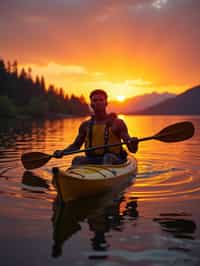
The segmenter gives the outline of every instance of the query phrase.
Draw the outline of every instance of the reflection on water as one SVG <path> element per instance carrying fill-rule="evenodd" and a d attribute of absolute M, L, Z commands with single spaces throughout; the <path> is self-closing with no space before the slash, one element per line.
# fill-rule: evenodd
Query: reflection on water
<path fill-rule="evenodd" d="M 172 214 L 165 214 L 166 217 L 164 218 L 154 218 L 154 221 L 159 223 L 161 226 L 162 230 L 171 233 L 174 237 L 181 238 L 185 238 L 194 239 L 194 234 L 197 227 L 195 222 L 189 219 L 179 218 L 181 217 L 175 217 L 179 215 L 175 214 L 171 218 Z"/>
<path fill-rule="evenodd" d="M 200 117 L 160 116 L 124 116 L 131 135 L 139 137 L 151 136 L 168 125 L 177 122 L 188 120 L 194 123 L 196 129 L 194 138 L 184 142 L 167 144 L 157 141 L 149 141 L 141 143 L 136 158 L 138 162 L 138 174 L 134 184 L 127 188 L 123 195 L 107 195 L 90 200 L 69 202 L 62 206 L 55 201 L 56 193 L 52 184 L 52 177 L 51 168 L 56 167 L 69 168 L 73 156 L 66 156 L 61 159 L 52 159 L 42 167 L 33 171 L 24 171 L 20 160 L 22 152 L 39 151 L 50 154 L 55 150 L 64 148 L 70 143 L 77 133 L 78 128 L 83 118 L 75 118 L 46 121 L 1 121 L 0 134 L 0 253 L 2 265 L 53 265 L 56 261 L 50 257 L 51 252 L 53 257 L 59 257 L 59 265 L 83 265 L 91 266 L 98 265 L 96 259 L 103 258 L 102 265 L 136 265 L 140 266 L 169 265 L 199 265 L 200 259 L 199 251 L 200 247 L 200 212 L 198 207 L 200 200 L 200 155 L 199 151 L 200 139 Z"/>
<path fill-rule="evenodd" d="M 25 171 L 22 178 L 23 189 L 26 189 L 32 192 L 43 192 L 43 189 L 45 189 L 45 190 L 49 188 L 49 184 L 48 184 L 47 180 L 46 180 L 30 171 Z"/>
<path fill-rule="evenodd" d="M 123 201 L 123 196 L 117 198 L 113 198 L 113 194 L 108 193 L 103 196 L 100 196 L 96 198 L 72 201 L 67 203 L 63 204 L 59 202 L 55 201 L 53 205 L 53 209 L 54 213 L 52 219 L 53 226 L 54 230 L 53 237 L 54 242 L 52 250 L 52 257 L 59 257 L 62 253 L 62 247 L 65 241 L 66 241 L 74 234 L 81 229 L 81 222 L 85 221 L 88 223 L 90 232 L 93 232 L 93 236 L 90 238 L 91 246 L 94 251 L 106 251 L 109 247 L 105 234 L 112 230 L 119 231 L 123 231 L 124 216 L 129 217 L 133 219 L 137 219 L 138 215 L 137 207 L 137 203 L 136 199 L 133 199 L 124 206 L 123 212 L 120 212 L 120 205 Z M 97 256 L 91 255 L 90 258 L 93 258 Z M 106 258 L 104 256 L 100 258 Z"/>

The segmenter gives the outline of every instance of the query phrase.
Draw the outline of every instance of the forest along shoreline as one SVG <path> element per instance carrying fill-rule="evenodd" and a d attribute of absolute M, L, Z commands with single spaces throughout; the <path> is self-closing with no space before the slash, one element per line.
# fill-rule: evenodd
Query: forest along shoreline
<path fill-rule="evenodd" d="M 37 76 L 33 79 L 31 67 L 26 71 L 23 67 L 19 72 L 17 60 L 12 63 L 7 62 L 7 66 L 0 57 L 0 119 L 3 118 L 31 119 L 31 118 L 38 119 L 44 118 L 45 119 L 50 119 L 78 117 L 86 116 L 90 115 L 90 108 L 83 95 L 79 97 L 73 94 L 71 95 L 67 94 L 62 88 L 57 88 L 53 85 L 46 86 L 44 77 Z M 145 103 L 145 98 L 150 96 L 146 95 L 140 96 L 140 109 L 137 111 L 138 98 L 137 96 L 129 99 L 124 103 L 124 109 L 116 108 L 109 111 L 129 115 L 200 115 L 199 100 L 200 102 L 200 84 L 187 90 L 182 93 L 169 98 L 158 101 L 149 107 Z M 132 111 L 127 109 L 131 104 Z"/>
<path fill-rule="evenodd" d="M 23 67 L 19 72 L 17 60 L 12 63 L 8 62 L 6 66 L 4 60 L 0 58 L 0 118 L 15 118 L 19 119 L 42 118 L 61 118 L 79 116 L 85 116 L 90 114 L 89 107 L 83 95 L 79 97 L 72 95 L 65 94 L 63 88 L 57 88 L 53 85 L 46 86 L 44 77 L 42 75 L 41 77 L 37 76 L 33 80 L 31 67 L 26 71 Z"/>

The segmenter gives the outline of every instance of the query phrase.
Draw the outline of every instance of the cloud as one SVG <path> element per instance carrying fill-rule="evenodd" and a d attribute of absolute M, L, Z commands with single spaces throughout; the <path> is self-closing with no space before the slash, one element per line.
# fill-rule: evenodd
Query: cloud
<path fill-rule="evenodd" d="M 74 86 L 73 84 L 76 80 L 76 87 L 88 88 L 88 92 L 92 88 L 102 88 L 107 90 L 112 95 L 114 90 L 118 94 L 123 95 L 124 92 L 131 94 L 134 88 L 136 94 L 140 93 L 140 88 L 145 87 L 145 88 L 152 85 L 150 81 L 146 81 L 141 79 L 133 80 L 125 80 L 121 82 L 113 82 L 106 78 L 104 72 L 93 72 L 88 70 L 85 66 L 77 65 L 64 65 L 53 62 L 51 62 L 46 65 L 27 64 L 19 65 L 20 69 L 24 68 L 26 69 L 31 68 L 33 77 L 37 75 L 43 75 L 47 81 L 47 84 L 51 84 L 56 82 L 60 87 L 59 80 L 61 80 L 65 84 L 64 88 L 69 87 L 73 90 Z"/>
<path fill-rule="evenodd" d="M 48 65 L 39 65 L 33 64 L 29 65 L 20 65 L 20 70 L 23 66 L 23 68 L 27 69 L 31 67 L 33 79 L 37 75 L 44 75 L 47 87 L 51 84 L 55 84 L 57 88 L 62 87 L 67 94 L 72 94 L 75 92 L 77 93 L 75 94 L 84 95 L 88 101 L 91 90 L 99 88 L 106 90 L 108 94 L 110 99 L 113 99 L 120 95 L 130 98 L 134 95 L 140 95 L 146 93 L 152 93 L 153 91 L 166 92 L 166 91 L 173 92 L 179 92 L 184 90 L 190 86 L 177 86 L 177 84 L 153 84 L 151 81 L 142 79 L 137 79 L 117 81 L 112 81 L 108 78 L 107 78 L 105 73 L 99 71 L 95 72 L 89 70 L 86 66 L 82 65 L 69 65 L 59 64 L 51 61 Z"/>
<path fill-rule="evenodd" d="M 50 62 L 46 65 L 35 65 L 37 64 L 20 65 L 20 68 L 24 68 L 26 69 L 31 68 L 33 74 L 36 75 L 40 75 L 42 74 L 49 78 L 50 76 L 52 81 L 56 78 L 62 78 L 66 79 L 74 77 L 76 78 L 80 78 L 86 76 L 88 77 L 89 74 L 87 69 L 83 66 L 79 65 L 64 65 L 58 64 L 54 62 Z"/>
<path fill-rule="evenodd" d="M 168 0 L 155 0 L 152 4 L 152 6 L 159 9 L 163 7 L 166 3 L 167 5 Z"/>
<path fill-rule="evenodd" d="M 61 65 L 83 65 L 92 72 L 102 72 L 108 76 L 119 77 L 123 71 L 124 80 L 136 80 L 140 78 L 164 83 L 175 80 L 181 84 L 191 82 L 197 83 L 199 78 L 200 58 L 199 52 L 200 34 L 199 28 L 200 22 L 199 12 L 200 8 L 200 1 L 194 0 L 106 0 L 99 1 L 89 0 L 18 0 L 0 0 L 0 9 L 1 56 L 10 59 L 16 59 L 23 64 L 47 64 L 51 61 Z"/>
<path fill-rule="evenodd" d="M 130 86 L 139 86 L 144 87 L 142 86 L 152 85 L 152 82 L 150 81 L 145 81 L 141 79 L 137 79 L 135 80 L 125 80 L 125 84 L 129 85 Z"/>
<path fill-rule="evenodd" d="M 98 80 L 86 82 L 86 87 L 91 88 L 101 88 L 107 91 L 108 93 L 111 97 L 121 95 L 123 96 L 124 95 L 127 97 L 131 97 L 132 95 L 136 95 L 143 94 L 145 90 L 145 92 L 151 92 L 154 90 L 150 81 L 140 80 L 127 80 L 120 82 L 113 82 L 109 80 L 101 79 L 103 80 Z"/>

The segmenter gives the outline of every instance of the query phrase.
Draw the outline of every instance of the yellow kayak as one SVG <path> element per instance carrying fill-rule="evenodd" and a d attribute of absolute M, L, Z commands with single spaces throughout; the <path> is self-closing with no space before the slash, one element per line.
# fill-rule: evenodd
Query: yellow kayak
<path fill-rule="evenodd" d="M 60 200 L 66 202 L 70 200 L 74 200 L 80 198 L 85 198 L 98 195 L 105 192 L 121 187 L 123 188 L 128 185 L 132 181 L 136 174 L 137 170 L 137 162 L 135 158 L 131 157 L 125 163 L 112 165 L 111 164 L 107 165 L 91 164 L 75 166 L 71 167 L 66 170 L 59 169 L 58 167 L 53 167 L 53 183 L 56 189 Z"/>

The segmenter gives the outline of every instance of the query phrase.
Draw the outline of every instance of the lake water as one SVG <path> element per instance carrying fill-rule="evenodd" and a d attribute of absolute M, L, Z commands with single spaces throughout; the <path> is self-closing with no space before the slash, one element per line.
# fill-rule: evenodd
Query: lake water
<path fill-rule="evenodd" d="M 196 130 L 194 137 L 188 141 L 173 143 L 165 143 L 157 141 L 148 141 L 140 143 L 139 150 L 135 156 L 138 162 L 138 173 L 134 182 L 124 193 L 113 198 L 109 195 L 91 200 L 83 200 L 69 203 L 62 207 L 55 204 L 56 193 L 51 183 L 52 177 L 51 170 L 53 166 L 69 167 L 72 156 L 67 156 L 61 159 L 51 159 L 45 166 L 30 172 L 23 170 L 20 159 L 22 153 L 32 151 L 40 151 L 50 154 L 57 149 L 61 149 L 69 145 L 77 133 L 79 124 L 86 118 L 72 118 L 50 121 L 41 121 L 37 122 L 1 120 L 0 137 L 0 264 L 4 266 L 11 265 L 27 265 L 31 266 L 40 265 L 95 265 L 102 266 L 137 265 L 141 266 L 152 265 L 199 265 L 200 261 L 200 185 L 200 154 L 199 150 L 200 142 L 200 116 L 122 116 L 128 126 L 130 135 L 140 137 L 153 135 L 169 124 L 187 120 L 194 123 Z"/>

